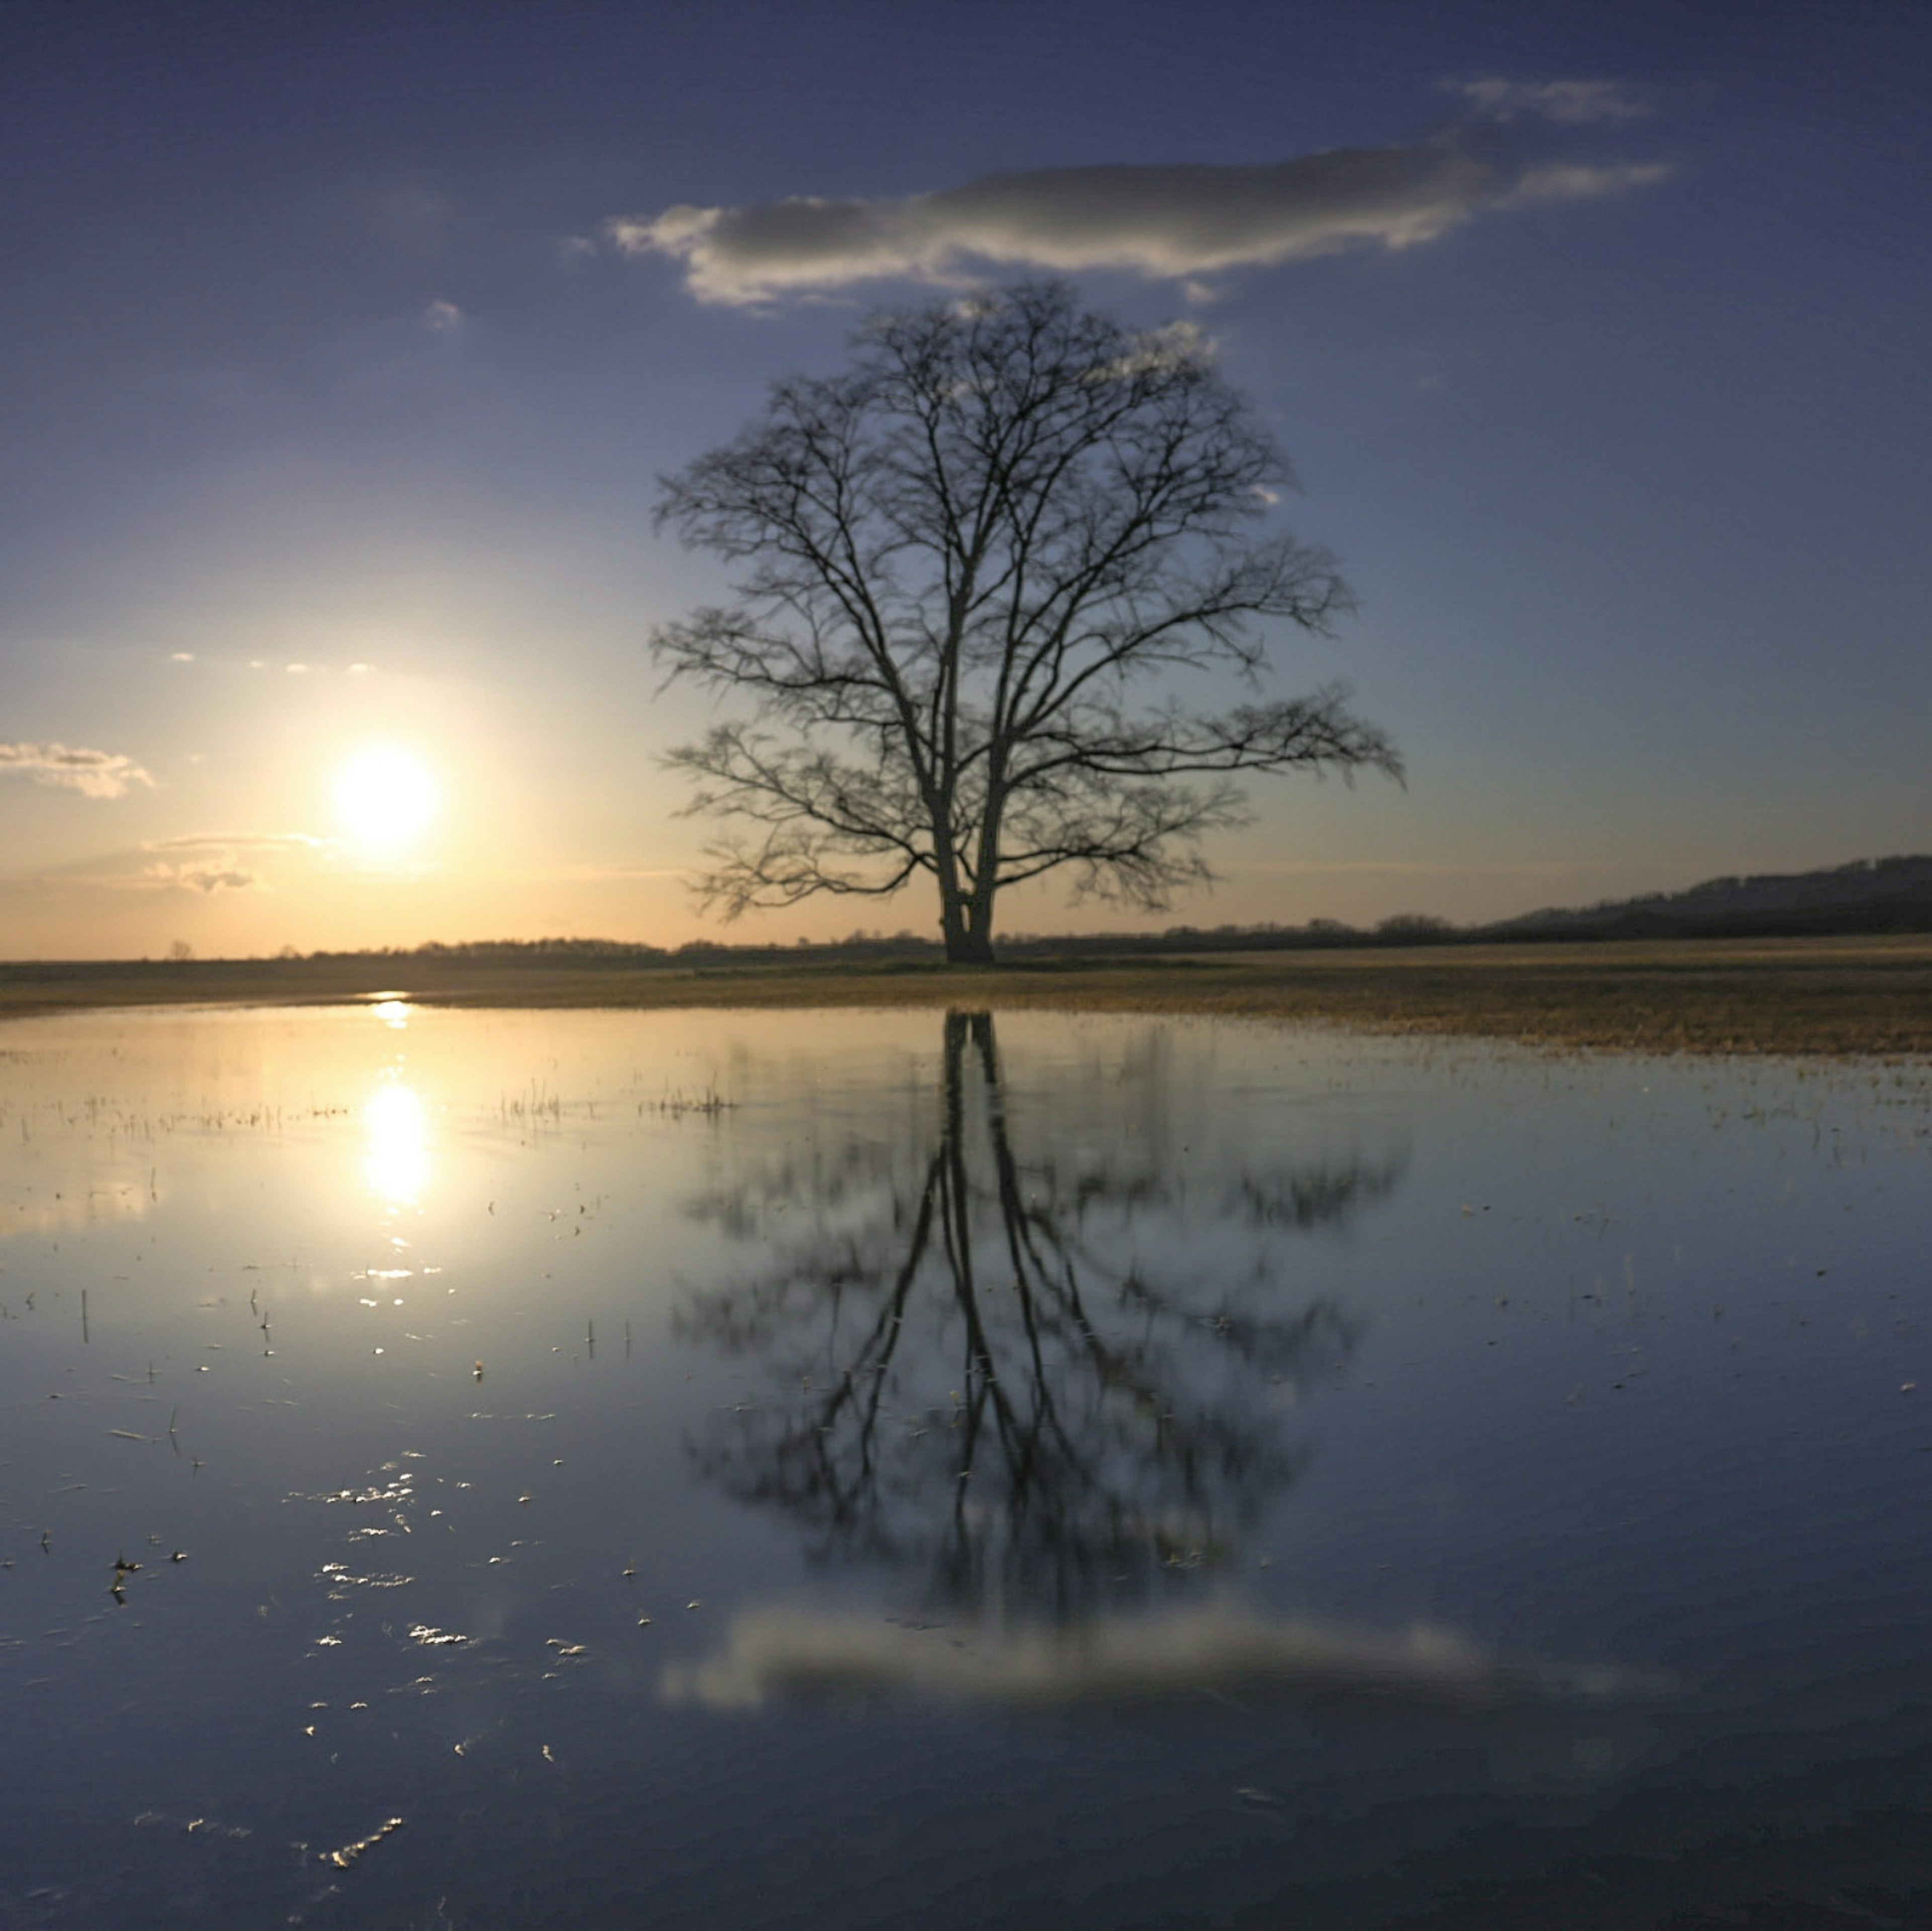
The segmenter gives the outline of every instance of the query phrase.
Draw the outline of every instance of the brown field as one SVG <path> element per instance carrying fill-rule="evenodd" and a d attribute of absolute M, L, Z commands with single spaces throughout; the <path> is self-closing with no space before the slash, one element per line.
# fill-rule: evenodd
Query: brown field
<path fill-rule="evenodd" d="M 1227 1015 L 1331 1022 L 1375 1030 L 1484 1036 L 1563 1046 L 1672 1052 L 1932 1056 L 1932 938 L 1892 937 L 1384 949 L 1024 963 L 981 970 L 924 964 L 787 961 L 698 967 L 468 960 L 458 955 L 395 955 L 321 960 L 0 964 L 0 1018 L 97 1008 L 181 1004 L 308 1004 L 353 1000 L 392 991 L 424 1005 L 488 1007 L 976 1006 Z"/>

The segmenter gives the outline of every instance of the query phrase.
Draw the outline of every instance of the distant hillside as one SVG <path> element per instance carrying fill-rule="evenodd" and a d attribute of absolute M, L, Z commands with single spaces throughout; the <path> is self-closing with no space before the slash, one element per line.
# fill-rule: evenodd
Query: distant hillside
<path fill-rule="evenodd" d="M 1678 937 L 1724 937 L 1932 931 L 1932 855 L 1858 861 L 1840 867 L 1807 873 L 1715 878 L 1677 893 L 1605 902 L 1583 909 L 1541 910 L 1468 931 L 1460 936 L 1488 940 L 1637 939 Z"/>

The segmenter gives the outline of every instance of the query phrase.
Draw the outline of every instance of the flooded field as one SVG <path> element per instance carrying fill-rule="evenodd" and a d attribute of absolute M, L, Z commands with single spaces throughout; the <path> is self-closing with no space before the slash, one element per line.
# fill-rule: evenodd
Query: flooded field
<path fill-rule="evenodd" d="M 1629 1926 L 1932 1922 L 1932 1075 L 1922 1067 L 1581 1057 L 1244 1024 L 1016 1012 L 430 1012 L 395 997 L 358 1009 L 103 1014 L 16 1022 L 0 1034 L 0 1924 L 393 1927 Z"/>

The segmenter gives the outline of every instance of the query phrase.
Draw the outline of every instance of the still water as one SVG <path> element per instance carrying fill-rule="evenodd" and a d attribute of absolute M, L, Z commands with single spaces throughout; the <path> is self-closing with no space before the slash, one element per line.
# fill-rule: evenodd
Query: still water
<path fill-rule="evenodd" d="M 438 1012 L 391 999 L 354 1009 L 104 1015 L 11 1024 L 0 1045 L 0 1925 L 956 1927 L 1918 1923 L 1932 1897 L 1932 1079 L 1925 1069 L 1588 1058 L 1246 1025 L 1027 1015 Z"/>

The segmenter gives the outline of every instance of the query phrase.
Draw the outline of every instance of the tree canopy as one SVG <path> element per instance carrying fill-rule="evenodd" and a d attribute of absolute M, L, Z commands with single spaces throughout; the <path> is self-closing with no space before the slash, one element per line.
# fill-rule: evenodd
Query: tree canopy
<path fill-rule="evenodd" d="M 1330 553 L 1268 526 L 1293 471 L 1191 324 L 1138 332 L 1084 307 L 1057 283 L 877 314 L 860 328 L 843 372 L 776 382 L 764 410 L 736 439 L 663 481 L 659 521 L 730 568 L 731 598 L 660 628 L 654 646 L 674 675 L 750 700 L 749 711 L 670 755 L 696 782 L 690 809 L 736 820 L 698 885 L 727 916 L 822 894 L 888 895 L 923 875 L 933 880 L 949 958 L 988 961 L 1001 891 L 1063 868 L 1079 893 L 1159 909 L 1180 886 L 1210 877 L 1201 840 L 1244 817 L 1233 775 L 1244 771 L 1401 769 L 1388 738 L 1349 710 L 1344 686 L 1276 698 L 1260 682 L 1281 628 L 1325 637 L 1353 600 Z M 1215 713 L 1187 708 L 1178 688 L 1186 673 L 1220 668 L 1246 682 L 1249 700 Z"/>

